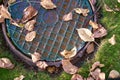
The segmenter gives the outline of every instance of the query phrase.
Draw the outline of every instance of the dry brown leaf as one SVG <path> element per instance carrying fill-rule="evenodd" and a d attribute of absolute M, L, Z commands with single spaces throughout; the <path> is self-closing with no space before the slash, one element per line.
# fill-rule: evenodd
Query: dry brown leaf
<path fill-rule="evenodd" d="M 101 38 L 107 35 L 107 30 L 103 27 L 99 24 L 99 26 L 100 26 L 102 27 L 100 27 L 96 30 L 95 30 L 93 35 L 95 39 L 96 38 Z"/>
<path fill-rule="evenodd" d="M 119 72 L 115 70 L 111 70 L 109 74 L 109 78 L 116 78 L 120 77 L 120 73 Z"/>
<path fill-rule="evenodd" d="M 71 79 L 72 80 L 84 80 L 82 76 L 78 74 L 74 74 Z"/>
<path fill-rule="evenodd" d="M 94 43 L 90 43 L 92 44 L 89 44 L 86 50 L 87 53 L 89 54 L 93 52 L 94 52 Z"/>
<path fill-rule="evenodd" d="M 108 40 L 111 45 L 115 45 L 116 43 L 115 39 L 115 35 L 114 35 Z"/>
<path fill-rule="evenodd" d="M 105 73 L 101 72 L 99 75 L 99 79 L 101 80 L 105 80 Z"/>
<path fill-rule="evenodd" d="M 77 53 L 77 48 L 75 46 L 72 50 L 71 48 L 71 51 L 65 50 L 60 53 L 64 58 L 70 58 L 74 57 Z"/>
<path fill-rule="evenodd" d="M 81 39 L 86 42 L 94 41 L 94 38 L 92 33 L 89 29 L 85 28 L 79 28 L 81 29 L 77 29 L 77 31 Z"/>
<path fill-rule="evenodd" d="M 92 71 L 96 68 L 99 67 L 104 67 L 104 64 L 102 64 L 98 61 L 97 61 L 91 66 L 93 67 L 89 70 Z"/>
<path fill-rule="evenodd" d="M 14 80 L 22 80 L 26 77 L 24 75 L 20 75 L 19 77 L 14 78 Z"/>
<path fill-rule="evenodd" d="M 98 29 L 99 28 L 97 23 L 92 21 L 91 19 L 89 22 L 89 25 L 91 25 L 93 29 Z"/>
<path fill-rule="evenodd" d="M 75 8 L 74 11 L 79 14 L 82 14 L 84 16 L 88 16 L 89 11 L 90 13 L 89 9 L 77 8 Z"/>
<path fill-rule="evenodd" d="M 9 5 L 17 1 L 15 0 L 8 0 L 8 3 Z"/>
<path fill-rule="evenodd" d="M 104 7 L 107 12 L 113 12 L 113 11 L 108 5 L 104 4 Z"/>
<path fill-rule="evenodd" d="M 32 21 L 28 21 L 25 25 L 25 29 L 29 31 L 32 31 L 34 28 L 34 26 L 36 22 L 36 20 L 30 20 Z"/>
<path fill-rule="evenodd" d="M 48 67 L 48 64 L 44 61 L 38 61 L 36 64 L 36 65 L 39 69 L 44 70 Z"/>
<path fill-rule="evenodd" d="M 14 68 L 14 64 L 12 64 L 12 62 L 7 58 L 0 58 L 0 68 L 13 69 Z"/>
<path fill-rule="evenodd" d="M 51 74 L 56 72 L 56 67 L 54 66 L 48 66 L 47 69 L 48 72 L 51 73 Z"/>
<path fill-rule="evenodd" d="M 74 74 L 78 71 L 78 67 L 74 66 L 69 60 L 62 60 L 62 66 L 65 72 L 70 74 Z"/>
<path fill-rule="evenodd" d="M 34 7 L 30 6 L 28 6 L 28 7 L 24 9 L 23 14 L 22 22 L 25 23 L 32 18 L 38 14 L 38 12 Z"/>
<path fill-rule="evenodd" d="M 41 55 L 39 54 L 41 53 L 34 52 L 34 54 L 31 54 L 32 59 L 33 63 L 34 63 L 40 60 Z"/>
<path fill-rule="evenodd" d="M 72 12 L 68 12 L 70 13 L 64 15 L 63 18 L 64 21 L 68 21 L 72 20 L 73 15 Z"/>
<path fill-rule="evenodd" d="M 101 71 L 99 68 L 95 69 L 94 71 L 90 72 L 90 75 L 96 80 L 99 78 L 99 73 L 100 75 Z"/>
<path fill-rule="evenodd" d="M 4 16 L 3 18 L 0 14 L 0 23 L 4 22 Z"/>
<path fill-rule="evenodd" d="M 57 7 L 51 0 L 41 0 L 41 2 L 40 3 L 43 8 L 48 9 L 53 9 Z"/>
<path fill-rule="evenodd" d="M 86 80 L 94 80 L 92 77 L 88 77 Z"/>
<path fill-rule="evenodd" d="M 36 32 L 34 31 L 30 31 L 32 32 L 27 33 L 26 37 L 25 35 L 25 40 L 28 42 L 34 41 L 33 40 L 36 36 Z"/>

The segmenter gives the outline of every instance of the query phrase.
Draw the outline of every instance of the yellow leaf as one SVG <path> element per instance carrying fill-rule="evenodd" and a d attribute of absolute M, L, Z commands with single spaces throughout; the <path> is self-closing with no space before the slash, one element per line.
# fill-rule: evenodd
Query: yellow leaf
<path fill-rule="evenodd" d="M 14 80 L 22 80 L 26 77 L 22 75 L 21 75 L 18 77 L 14 78 Z"/>
<path fill-rule="evenodd" d="M 93 29 L 98 29 L 99 28 L 97 23 L 92 21 L 91 19 L 89 22 L 89 25 L 91 25 Z"/>

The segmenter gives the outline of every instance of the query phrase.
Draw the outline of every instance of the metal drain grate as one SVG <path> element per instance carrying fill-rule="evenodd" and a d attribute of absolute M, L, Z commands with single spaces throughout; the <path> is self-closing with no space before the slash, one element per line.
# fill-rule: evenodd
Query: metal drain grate
<path fill-rule="evenodd" d="M 57 8 L 52 10 L 46 10 L 42 7 L 41 7 L 39 2 L 37 1 L 39 0 L 29 1 L 20 1 L 20 0 L 10 6 L 9 7 L 9 12 L 11 13 L 12 17 L 14 20 L 21 19 L 23 14 L 23 10 L 30 5 L 31 5 L 36 9 L 38 10 L 38 14 L 36 18 L 37 24 L 36 22 L 34 30 L 37 32 L 37 35 L 35 39 L 31 42 L 26 42 L 25 40 L 25 36 L 28 32 L 24 28 L 20 28 L 15 26 L 11 24 L 9 20 L 6 20 L 6 22 L 7 30 L 9 34 L 12 41 L 15 45 L 22 53 L 27 55 L 30 56 L 30 54 L 34 53 L 35 51 L 41 53 L 42 57 L 41 56 L 41 60 L 52 61 L 56 61 L 61 60 L 63 59 L 61 55 L 59 53 L 65 49 L 71 50 L 75 45 L 77 47 L 78 51 L 85 45 L 85 41 L 84 43 L 79 37 L 76 30 L 77 28 L 81 28 L 83 26 L 84 22 L 87 17 L 84 17 L 75 13 L 73 13 L 73 20 L 66 22 L 65 23 L 62 19 L 63 15 L 67 14 L 68 13 L 75 8 L 80 7 L 84 8 L 88 8 L 90 11 L 89 16 L 93 15 L 93 11 L 91 6 L 89 2 L 89 0 L 53 0 L 53 1 L 57 6 Z M 90 26 L 86 26 L 89 28 L 90 28 Z"/>

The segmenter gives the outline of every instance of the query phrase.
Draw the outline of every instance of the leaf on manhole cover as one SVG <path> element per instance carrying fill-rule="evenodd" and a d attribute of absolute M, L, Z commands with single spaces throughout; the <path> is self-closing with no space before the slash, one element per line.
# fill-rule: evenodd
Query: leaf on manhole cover
<path fill-rule="evenodd" d="M 62 51 L 60 54 L 65 58 L 70 58 L 74 57 L 77 53 L 77 48 L 75 47 L 69 51 L 67 50 Z"/>
<path fill-rule="evenodd" d="M 0 58 L 0 68 L 13 69 L 14 68 L 14 64 L 12 64 L 12 62 L 7 58 Z"/>
<path fill-rule="evenodd" d="M 37 15 L 38 11 L 34 8 L 31 6 L 29 6 L 25 8 L 23 12 L 23 16 L 22 21 L 24 23 L 31 19 L 32 18 Z"/>
<path fill-rule="evenodd" d="M 15 0 L 8 0 L 8 3 L 9 5 L 17 1 Z"/>
<path fill-rule="evenodd" d="M 79 28 L 81 29 L 77 29 L 77 31 L 81 39 L 86 42 L 94 41 L 94 38 L 92 33 L 89 29 L 85 28 Z"/>
<path fill-rule="evenodd" d="M 22 28 L 24 27 L 24 24 L 20 23 L 15 22 L 17 21 L 11 20 L 10 23 L 15 26 Z"/>
<path fill-rule="evenodd" d="M 74 74 L 71 79 L 72 80 L 84 80 L 82 76 L 78 74 Z"/>
<path fill-rule="evenodd" d="M 84 16 L 88 16 L 89 11 L 90 13 L 89 9 L 77 8 L 75 8 L 74 11 L 79 14 L 82 14 Z"/>
<path fill-rule="evenodd" d="M 36 32 L 34 31 L 27 33 L 26 37 L 25 35 L 25 40 L 28 42 L 34 41 L 33 40 L 36 36 Z"/>
<path fill-rule="evenodd" d="M 108 40 L 111 45 L 115 45 L 116 44 L 115 35 L 114 35 Z"/>
<path fill-rule="evenodd" d="M 73 15 L 72 12 L 68 12 L 70 13 L 64 15 L 63 18 L 64 21 L 68 21 L 72 20 Z"/>
<path fill-rule="evenodd" d="M 19 77 L 14 78 L 14 80 L 22 80 L 26 77 L 24 75 L 20 75 Z"/>
<path fill-rule="evenodd" d="M 36 64 L 36 65 L 39 69 L 44 70 L 48 67 L 48 64 L 44 61 L 38 61 Z"/>
<path fill-rule="evenodd" d="M 40 3 L 43 8 L 48 9 L 53 9 L 57 7 L 51 0 L 41 0 L 41 2 Z"/>
<path fill-rule="evenodd" d="M 34 28 L 34 26 L 36 22 L 36 20 L 30 20 L 32 21 L 28 21 L 25 25 L 25 29 L 29 31 L 32 31 Z"/>
<path fill-rule="evenodd" d="M 104 7 L 107 12 L 113 12 L 113 11 L 108 5 L 104 4 Z"/>
<path fill-rule="evenodd" d="M 70 74 L 74 74 L 78 71 L 78 67 L 74 66 L 69 60 L 62 60 L 62 66 L 65 72 Z"/>
<path fill-rule="evenodd" d="M 98 29 L 99 28 L 97 23 L 92 21 L 91 19 L 89 22 L 89 25 L 91 25 L 93 29 Z"/>
<path fill-rule="evenodd" d="M 35 52 L 33 53 L 35 54 L 31 54 L 32 60 L 34 63 L 40 60 L 41 55 L 39 54 L 41 53 Z"/>
<path fill-rule="evenodd" d="M 90 43 L 92 44 L 89 44 L 86 50 L 87 53 L 89 54 L 93 52 L 94 52 L 94 43 Z"/>

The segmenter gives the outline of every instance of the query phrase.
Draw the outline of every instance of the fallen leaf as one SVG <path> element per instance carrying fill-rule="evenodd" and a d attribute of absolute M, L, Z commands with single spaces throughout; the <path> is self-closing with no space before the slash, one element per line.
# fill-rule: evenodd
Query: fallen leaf
<path fill-rule="evenodd" d="M 0 14 L 0 23 L 4 22 L 4 16 L 3 18 Z"/>
<path fill-rule="evenodd" d="M 92 21 L 91 19 L 89 22 L 89 25 L 91 25 L 93 29 L 98 29 L 99 28 L 97 23 Z"/>
<path fill-rule="evenodd" d="M 107 30 L 103 27 L 99 24 L 99 26 L 100 26 L 102 27 L 100 27 L 96 30 L 94 31 L 93 36 L 95 38 L 101 38 L 107 35 Z"/>
<path fill-rule="evenodd" d="M 39 54 L 41 53 L 34 52 L 34 54 L 31 54 L 32 59 L 33 63 L 34 63 L 40 60 L 41 55 Z"/>
<path fill-rule="evenodd" d="M 94 52 L 94 43 L 90 43 L 92 44 L 89 44 L 86 50 L 87 53 L 89 54 L 93 52 Z"/>
<path fill-rule="evenodd" d="M 120 0 L 118 0 L 118 3 L 120 3 Z"/>
<path fill-rule="evenodd" d="M 70 74 L 74 74 L 78 71 L 78 67 L 74 66 L 69 60 L 62 60 L 62 66 L 65 72 Z"/>
<path fill-rule="evenodd" d="M 89 9 L 77 8 L 75 8 L 74 11 L 79 14 L 82 14 L 84 16 L 88 16 L 89 11 L 90 13 Z"/>
<path fill-rule="evenodd" d="M 26 77 L 22 75 L 21 75 L 18 77 L 14 78 L 14 80 L 22 80 Z"/>
<path fill-rule="evenodd" d="M 44 70 L 48 67 L 48 64 L 44 61 L 38 61 L 36 64 L 36 65 L 39 69 Z"/>
<path fill-rule="evenodd" d="M 94 71 L 90 72 L 90 75 L 96 80 L 99 78 L 99 73 L 100 75 L 101 71 L 99 68 L 95 69 Z"/>
<path fill-rule="evenodd" d="M 115 45 L 116 43 L 115 39 L 115 35 L 114 35 L 108 40 L 111 45 Z"/>
<path fill-rule="evenodd" d="M 27 33 L 26 37 L 25 35 L 25 40 L 28 42 L 34 41 L 33 40 L 36 36 L 36 32 L 34 31 L 30 31 L 32 32 Z"/>
<path fill-rule="evenodd" d="M 109 74 L 109 78 L 116 78 L 120 77 L 120 73 L 119 72 L 115 70 L 111 70 Z"/>
<path fill-rule="evenodd" d="M 56 8 L 56 5 L 50 0 L 41 0 L 41 2 L 40 3 L 43 8 L 48 9 L 52 9 Z"/>
<path fill-rule="evenodd" d="M 72 12 L 68 12 L 70 13 L 64 15 L 63 18 L 64 21 L 68 21 L 72 20 L 73 15 Z"/>
<path fill-rule="evenodd" d="M 77 48 L 75 47 L 69 51 L 67 50 L 62 51 L 60 54 L 65 58 L 70 58 L 74 57 L 77 53 Z"/>
<path fill-rule="evenodd" d="M 81 29 L 77 29 L 77 31 L 81 39 L 86 42 L 93 41 L 94 41 L 94 38 L 92 33 L 89 29 L 85 28 L 79 28 Z"/>
<path fill-rule="evenodd" d="M 47 69 L 48 72 L 52 74 L 56 72 L 56 67 L 54 66 L 48 66 Z"/>
<path fill-rule="evenodd" d="M 84 80 L 82 76 L 78 74 L 74 74 L 71 79 L 72 80 Z"/>
<path fill-rule="evenodd" d="M 12 19 L 11 16 L 10 12 L 9 14 L 7 7 L 6 9 L 3 5 L 0 5 L 0 15 L 4 18 L 8 19 Z"/>
<path fill-rule="evenodd" d="M 104 4 L 104 7 L 107 12 L 113 12 L 113 11 L 108 5 Z"/>
<path fill-rule="evenodd" d="M 24 27 L 24 24 L 20 23 L 15 22 L 17 21 L 11 20 L 11 22 L 10 23 L 15 26 L 22 28 Z"/>
<path fill-rule="evenodd" d="M 8 0 L 8 3 L 9 5 L 17 1 L 15 0 Z"/>
<path fill-rule="evenodd" d="M 94 80 L 92 77 L 88 77 L 86 80 Z"/>
<path fill-rule="evenodd" d="M 101 80 L 105 80 L 105 72 L 104 74 L 103 72 L 99 74 L 99 79 Z"/>
<path fill-rule="evenodd" d="M 32 31 L 36 22 L 36 20 L 30 20 L 32 21 L 28 21 L 25 25 L 25 29 L 29 31 Z"/>
<path fill-rule="evenodd" d="M 14 64 L 12 64 L 12 62 L 7 58 L 0 58 L 0 68 L 13 69 L 14 68 Z"/>
<path fill-rule="evenodd" d="M 98 61 L 97 61 L 91 66 L 93 67 L 89 70 L 91 71 L 95 70 L 97 67 L 101 67 L 99 68 L 104 67 L 104 64 L 102 64 Z"/>
<path fill-rule="evenodd" d="M 22 22 L 25 23 L 29 20 L 31 19 L 38 14 L 38 12 L 34 7 L 30 6 L 28 6 L 28 7 L 24 9 L 23 14 Z"/>

